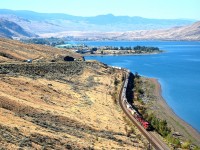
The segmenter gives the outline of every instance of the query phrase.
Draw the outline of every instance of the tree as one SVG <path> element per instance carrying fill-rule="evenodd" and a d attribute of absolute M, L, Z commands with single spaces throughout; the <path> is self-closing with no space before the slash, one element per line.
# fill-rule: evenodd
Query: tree
<path fill-rule="evenodd" d="M 138 72 L 135 72 L 135 78 L 140 78 L 140 74 L 139 76 Z"/>
<path fill-rule="evenodd" d="M 97 47 L 94 47 L 90 50 L 94 51 L 97 51 Z"/>

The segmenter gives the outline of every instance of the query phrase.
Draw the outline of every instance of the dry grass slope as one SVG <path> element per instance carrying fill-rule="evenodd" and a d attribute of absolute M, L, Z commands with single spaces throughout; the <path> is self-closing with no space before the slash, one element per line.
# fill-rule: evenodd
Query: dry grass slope
<path fill-rule="evenodd" d="M 33 70 L 40 70 L 33 67 L 27 67 L 15 66 L 13 70 L 12 74 L 1 74 L 0 83 L 1 86 L 0 91 L 0 132 L 2 133 L 0 136 L 0 142 L 3 148 L 10 149 L 24 148 L 31 149 L 39 149 L 43 148 L 50 149 L 62 149 L 66 148 L 71 149 L 127 149 L 134 149 L 133 147 L 143 148 L 144 144 L 136 137 L 137 132 L 131 134 L 132 138 L 128 137 L 125 129 L 127 125 L 124 121 L 123 114 L 118 106 L 114 102 L 111 95 L 115 88 L 113 83 L 115 76 L 120 81 L 122 77 L 122 72 L 118 71 L 96 62 L 93 62 L 82 64 L 82 62 L 77 62 L 71 65 L 67 63 L 56 64 L 58 66 L 49 67 L 49 72 L 35 75 L 34 73 L 30 75 Z M 71 72 L 63 76 L 63 74 L 54 76 L 52 74 L 53 70 L 57 69 L 57 72 L 61 72 L 64 64 L 68 68 L 72 65 Z M 0 70 L 6 66 L 7 72 L 14 67 L 9 64 L 5 65 L 2 65 Z M 83 69 L 72 69 L 76 66 Z"/>
<path fill-rule="evenodd" d="M 2 55 L 0 67 L 0 149 L 64 149 L 121 149 L 144 149 L 147 142 L 137 129 L 128 122 L 115 99 L 120 90 L 122 82 L 122 71 L 108 67 L 109 66 L 96 62 L 87 62 L 83 61 L 65 62 L 61 61 L 55 62 L 50 62 L 53 56 L 65 54 L 79 58 L 82 57 L 66 51 L 55 49 L 49 47 L 36 45 L 26 45 L 16 41 L 0 39 L 0 51 L 10 57 Z M 37 63 L 22 63 L 21 60 L 31 58 L 36 59 L 43 57 L 43 62 Z M 120 82 L 116 87 L 113 82 L 116 79 Z M 16 63 L 17 60 L 21 63 Z"/>
<path fill-rule="evenodd" d="M 0 38 L 0 62 L 14 62 L 18 61 L 20 62 L 29 59 L 31 59 L 36 62 L 47 61 L 57 61 L 63 59 L 63 57 L 67 56 L 71 56 L 77 59 L 78 60 L 82 60 L 83 58 L 79 55 L 67 50 L 54 48 L 52 47 L 40 45 L 32 44 L 25 44 L 21 42 L 13 40 L 11 40 Z"/>

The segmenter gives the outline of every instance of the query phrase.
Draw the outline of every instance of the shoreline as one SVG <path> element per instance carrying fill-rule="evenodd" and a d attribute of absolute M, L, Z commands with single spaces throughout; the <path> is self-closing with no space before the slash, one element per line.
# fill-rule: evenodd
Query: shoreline
<path fill-rule="evenodd" d="M 160 115 L 163 116 L 163 119 L 166 119 L 169 125 L 177 131 L 184 137 L 189 139 L 195 144 L 200 145 L 200 133 L 188 123 L 186 122 L 178 116 L 175 113 L 170 107 L 162 96 L 162 89 L 161 85 L 157 79 L 153 78 L 148 78 L 155 86 L 154 93 L 157 98 L 155 101 L 155 103 L 159 108 L 162 114 Z"/>
<path fill-rule="evenodd" d="M 149 53 L 135 54 L 131 53 L 133 54 L 80 54 L 85 57 L 88 57 L 93 56 L 91 57 L 99 56 L 103 56 L 101 57 L 106 56 L 138 56 L 151 55 L 155 55 L 160 54 L 166 52 L 165 51 L 161 52 L 153 53 Z"/>

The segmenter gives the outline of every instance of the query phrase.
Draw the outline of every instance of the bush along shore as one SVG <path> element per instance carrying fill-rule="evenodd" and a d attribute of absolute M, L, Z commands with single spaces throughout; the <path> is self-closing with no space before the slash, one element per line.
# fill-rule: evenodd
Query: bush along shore
<path fill-rule="evenodd" d="M 138 111 L 151 125 L 154 131 L 155 131 L 161 136 L 162 136 L 165 141 L 174 149 L 180 148 L 185 149 L 200 149 L 199 145 L 200 143 L 199 137 L 199 133 L 186 123 L 174 114 L 173 112 L 168 106 L 163 99 L 161 95 L 161 89 L 159 84 L 156 79 L 151 79 L 142 77 L 137 73 L 136 73 L 132 76 L 131 80 L 134 82 L 130 82 L 128 86 L 129 92 L 128 90 L 127 95 L 128 99 Z"/>
<path fill-rule="evenodd" d="M 108 46 L 104 46 L 102 47 L 88 47 L 86 51 L 86 49 L 79 50 L 76 52 L 86 55 L 127 55 L 144 54 L 155 54 L 160 53 L 165 51 L 161 50 L 157 47 L 148 47 L 144 46 L 126 47 L 122 46 L 118 47 Z"/>

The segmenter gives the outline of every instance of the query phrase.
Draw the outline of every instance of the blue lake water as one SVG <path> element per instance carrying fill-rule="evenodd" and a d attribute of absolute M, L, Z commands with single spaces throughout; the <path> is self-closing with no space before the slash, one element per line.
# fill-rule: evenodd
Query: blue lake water
<path fill-rule="evenodd" d="M 135 46 L 139 45 L 144 46 L 155 46 L 167 52 L 159 54 L 153 55 L 148 55 L 126 56 L 88 56 L 84 58 L 87 60 L 97 60 L 112 66 L 118 66 L 130 69 L 133 73 L 137 72 L 144 76 L 153 77 L 158 79 L 162 87 L 162 95 L 168 104 L 173 110 L 177 115 L 190 124 L 200 132 L 200 42 L 177 42 L 169 41 L 165 42 L 161 41 L 140 41 L 122 42 L 116 41 L 110 42 L 95 42 L 89 41 L 84 43 L 91 46 Z"/>

